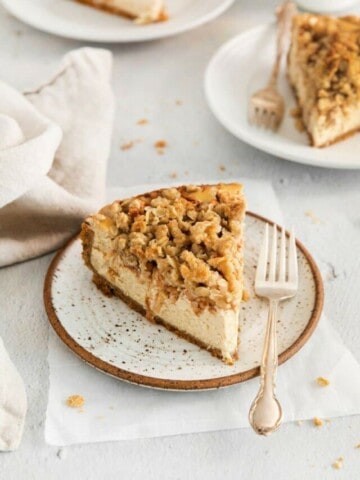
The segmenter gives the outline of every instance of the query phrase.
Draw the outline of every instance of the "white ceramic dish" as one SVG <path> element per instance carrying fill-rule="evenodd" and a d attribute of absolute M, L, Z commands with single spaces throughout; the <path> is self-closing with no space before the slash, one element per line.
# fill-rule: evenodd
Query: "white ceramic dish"
<path fill-rule="evenodd" d="M 243 141 L 259 149 L 284 159 L 315 166 L 342 169 L 360 169 L 360 133 L 329 147 L 319 149 L 309 146 L 307 135 L 298 131 L 295 127 L 290 111 L 295 105 L 295 99 L 287 80 L 284 61 L 279 80 L 279 89 L 285 98 L 286 112 L 282 125 L 276 133 L 249 125 L 247 118 L 247 108 L 249 97 L 258 89 L 264 86 L 268 78 L 273 63 L 275 52 L 275 24 L 266 24 L 243 33 L 229 41 L 214 55 L 207 68 L 205 76 L 205 92 L 210 108 L 218 120 L 232 133 Z"/>
<path fill-rule="evenodd" d="M 240 359 L 232 366 L 228 366 L 202 349 L 176 336 L 161 326 L 152 324 L 129 308 L 119 298 L 106 298 L 91 281 L 91 272 L 84 266 L 81 256 L 80 239 L 73 240 L 54 258 L 47 275 L 44 294 L 46 308 L 50 322 L 61 339 L 78 355 L 88 363 L 101 370 L 120 379 L 151 387 L 178 390 L 196 390 L 222 387 L 244 381 L 257 375 L 267 316 L 267 302 L 256 297 L 253 290 L 254 275 L 258 252 L 264 229 L 264 219 L 253 214 L 247 214 L 247 239 L 245 259 L 245 273 L 251 298 L 243 305 L 241 313 L 241 340 L 239 352 Z M 297 296 L 281 305 L 278 327 L 278 346 L 280 354 L 279 361 L 284 362 L 298 351 L 307 340 L 316 326 L 321 312 L 323 300 L 323 288 L 319 272 L 309 253 L 298 243 L 299 277 L 299 290 Z"/>
<path fill-rule="evenodd" d="M 146 25 L 137 25 L 130 20 L 83 5 L 72 0 L 2 0 L 3 6 L 13 15 L 24 22 L 40 30 L 56 35 L 79 40 L 97 42 L 131 42 L 153 40 L 181 33 L 199 26 L 212 20 L 225 11 L 235 0 L 165 0 L 170 17 L 168 21 Z"/>
<path fill-rule="evenodd" d="M 360 2 L 357 0 L 296 0 L 297 5 L 304 10 L 322 13 L 335 12 L 345 12 L 349 8 L 353 7 Z"/>

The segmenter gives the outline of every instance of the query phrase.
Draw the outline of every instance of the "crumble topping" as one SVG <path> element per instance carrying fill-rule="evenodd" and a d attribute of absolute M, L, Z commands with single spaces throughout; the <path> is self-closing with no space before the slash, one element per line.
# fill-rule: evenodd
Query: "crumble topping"
<path fill-rule="evenodd" d="M 333 17 L 309 14 L 302 14 L 294 17 L 293 24 L 293 42 L 297 43 L 297 51 L 298 61 L 306 74 L 309 85 L 312 89 L 313 102 L 319 113 L 331 120 L 340 110 L 344 110 L 355 101 L 360 100 L 360 18 L 349 16 L 337 18 Z"/>
<path fill-rule="evenodd" d="M 111 269 L 115 271 L 123 265 L 134 270 L 140 275 L 152 280 L 159 294 L 154 298 L 149 298 L 149 309 L 156 312 L 165 296 L 176 299 L 182 292 L 187 296 L 197 313 L 205 308 L 236 308 L 242 299 L 243 252 L 242 223 L 245 213 L 245 202 L 241 186 L 237 184 L 222 184 L 212 186 L 188 186 L 160 190 L 122 201 L 116 201 L 105 207 L 97 214 L 87 218 L 86 223 L 94 228 L 96 233 L 93 246 L 96 248 L 99 243 L 106 248 Z"/>

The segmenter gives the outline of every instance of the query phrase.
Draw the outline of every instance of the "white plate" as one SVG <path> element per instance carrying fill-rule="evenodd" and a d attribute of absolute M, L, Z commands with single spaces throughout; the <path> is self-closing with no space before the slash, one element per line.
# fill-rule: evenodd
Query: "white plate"
<path fill-rule="evenodd" d="M 305 133 L 301 133 L 295 128 L 294 121 L 289 112 L 295 105 L 295 100 L 285 75 L 285 63 L 284 61 L 279 80 L 279 89 L 285 98 L 286 112 L 284 120 L 279 130 L 275 133 L 249 125 L 247 118 L 247 108 L 249 97 L 258 89 L 264 86 L 272 67 L 275 53 L 275 24 L 267 24 L 253 29 L 239 35 L 228 42 L 214 55 L 207 68 L 205 78 L 205 90 L 208 103 L 215 116 L 230 132 L 245 142 L 259 149 L 279 157 L 296 162 L 322 167 L 326 167 L 342 169 L 360 169 L 360 134 L 356 134 L 350 138 L 326 148 L 318 149 L 308 145 L 308 139 Z"/>
<path fill-rule="evenodd" d="M 49 319 L 60 338 L 78 355 L 89 364 L 113 376 L 135 383 L 158 388 L 185 390 L 216 388 L 241 382 L 258 375 L 258 367 L 261 354 L 267 314 L 267 302 L 254 296 L 253 285 L 256 261 L 264 227 L 264 219 L 249 213 L 246 220 L 247 242 L 245 256 L 245 273 L 251 298 L 243 306 L 241 312 L 241 338 L 238 361 L 232 366 L 228 366 L 202 349 L 176 336 L 163 327 L 152 324 L 140 315 L 130 309 L 118 298 L 106 298 L 91 281 L 92 273 L 84 266 L 81 256 L 81 243 L 77 238 L 55 257 L 49 269 L 45 283 L 45 304 Z M 284 362 L 300 349 L 315 328 L 321 312 L 323 300 L 323 289 L 320 274 L 313 260 L 303 247 L 298 243 L 298 251 L 300 286 L 297 296 L 281 305 L 278 327 L 279 362 Z"/>
<path fill-rule="evenodd" d="M 222 13 L 232 4 L 234 0 L 166 0 L 166 4 L 170 17 L 168 21 L 145 25 L 138 25 L 128 19 L 98 10 L 94 8 L 78 3 L 74 0 L 2 0 L 4 7 L 17 18 L 30 25 L 43 31 L 65 37 L 80 40 L 98 42 L 131 42 L 157 39 L 177 34 L 192 29 L 212 20 Z"/>

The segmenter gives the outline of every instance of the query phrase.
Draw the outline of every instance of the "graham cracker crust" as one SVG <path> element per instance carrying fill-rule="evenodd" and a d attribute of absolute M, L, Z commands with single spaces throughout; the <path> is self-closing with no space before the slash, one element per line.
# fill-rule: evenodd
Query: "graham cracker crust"
<path fill-rule="evenodd" d="M 220 359 L 229 365 L 233 365 L 234 361 L 238 360 L 238 354 L 237 350 L 231 354 L 232 360 L 225 359 L 219 349 L 208 346 L 196 338 L 187 333 L 180 330 L 166 322 L 165 320 L 158 316 L 148 315 L 148 313 L 144 307 L 129 297 L 121 290 L 117 287 L 113 285 L 108 281 L 97 273 L 91 263 L 91 252 L 94 233 L 86 223 L 83 222 L 80 236 L 83 246 L 83 250 L 82 255 L 85 263 L 93 272 L 93 277 L 92 279 L 97 288 L 105 295 L 109 297 L 115 296 L 119 298 L 132 309 L 139 313 L 152 323 L 158 324 L 163 326 L 180 337 L 206 350 L 214 356 Z"/>
<path fill-rule="evenodd" d="M 101 5 L 97 3 L 93 0 L 75 0 L 78 2 L 95 8 L 99 10 L 118 15 L 125 17 L 132 20 L 136 18 L 127 12 L 124 11 L 117 8 L 112 7 L 108 5 L 103 4 Z M 150 22 L 150 23 L 154 23 L 161 22 L 168 20 L 169 16 L 165 10 L 162 10 L 159 15 L 159 16 L 154 22 Z"/>

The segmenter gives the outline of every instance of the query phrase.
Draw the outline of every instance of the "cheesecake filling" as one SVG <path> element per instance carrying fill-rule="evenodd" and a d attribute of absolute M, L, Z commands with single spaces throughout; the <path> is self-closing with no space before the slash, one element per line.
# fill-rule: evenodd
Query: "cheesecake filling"
<path fill-rule="evenodd" d="M 171 326 L 194 337 L 211 348 L 216 348 L 220 350 L 223 358 L 227 363 L 232 363 L 238 347 L 239 309 L 234 310 L 214 311 L 205 309 L 195 316 L 192 304 L 183 293 L 176 300 L 166 297 L 162 300 L 160 305 L 156 308 L 156 302 L 151 302 L 158 292 L 155 286 L 147 279 L 141 279 L 135 271 L 122 265 L 119 270 L 115 271 L 107 255 L 98 249 L 93 247 L 91 255 L 91 262 L 94 270 L 111 284 L 116 287 L 148 311 L 150 303 L 153 307 L 146 317 L 155 315 Z"/>

